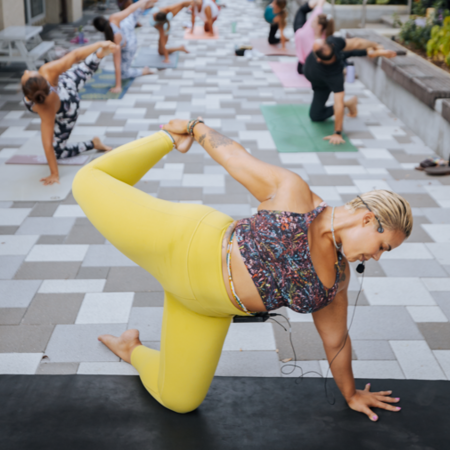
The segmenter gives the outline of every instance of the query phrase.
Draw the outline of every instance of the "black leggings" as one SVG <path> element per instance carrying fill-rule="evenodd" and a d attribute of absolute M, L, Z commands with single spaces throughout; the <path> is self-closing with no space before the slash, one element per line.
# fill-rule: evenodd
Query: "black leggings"
<path fill-rule="evenodd" d="M 297 67 L 297 71 L 301 76 L 303 73 L 303 63 L 299 62 L 298 63 Z"/>
<path fill-rule="evenodd" d="M 293 25 L 294 31 L 295 32 L 299 29 L 303 27 L 307 20 L 306 15 L 313 10 L 310 6 L 308 2 L 307 2 L 301 6 L 298 10 L 294 19 Z"/>
<path fill-rule="evenodd" d="M 275 37 L 276 32 L 277 32 L 279 27 L 278 24 L 272 24 L 270 27 L 269 38 L 268 36 L 268 41 L 270 45 L 274 45 L 280 43 L 280 39 Z"/>
<path fill-rule="evenodd" d="M 311 105 L 309 114 L 312 121 L 315 122 L 325 121 L 325 120 L 334 115 L 334 110 L 333 106 L 325 106 L 331 92 L 329 89 L 322 89 L 320 90 L 314 90 L 313 100 Z"/>

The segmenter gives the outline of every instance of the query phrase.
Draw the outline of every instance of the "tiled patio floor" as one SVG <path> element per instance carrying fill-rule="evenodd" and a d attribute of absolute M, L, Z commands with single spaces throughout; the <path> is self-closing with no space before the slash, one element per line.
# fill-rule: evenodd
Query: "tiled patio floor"
<path fill-rule="evenodd" d="M 415 225 L 412 235 L 402 247 L 367 265 L 364 289 L 358 304 L 351 332 L 355 377 L 427 379 L 450 379 L 450 177 L 431 178 L 413 169 L 416 164 L 434 153 L 359 82 L 346 86 L 347 95 L 358 95 L 360 106 L 358 119 L 345 118 L 345 130 L 359 151 L 355 153 L 314 153 L 278 154 L 259 108 L 261 104 L 310 103 L 311 92 L 282 87 L 269 66 L 269 60 L 288 61 L 292 58 L 250 58 L 234 56 L 234 45 L 267 35 L 268 29 L 259 6 L 244 0 L 228 0 L 218 22 L 220 40 L 186 41 L 190 54 L 180 55 L 179 68 L 136 79 L 122 100 L 82 102 L 81 116 L 72 138 L 77 141 L 98 134 L 114 147 L 159 130 L 159 125 L 175 117 L 190 118 L 201 114 L 209 125 L 241 143 L 257 158 L 292 169 L 309 182 L 315 192 L 331 205 L 339 205 L 361 192 L 377 188 L 394 190 L 405 197 L 413 206 Z M 62 201 L 0 201 L 0 373 L 50 374 L 133 374 L 135 370 L 103 347 L 95 338 L 102 333 L 118 334 L 130 327 L 140 328 L 144 343 L 158 349 L 164 295 L 157 281 L 117 251 L 92 227 L 70 194 Z M 197 145 L 185 156 L 173 151 L 136 185 L 140 189 L 166 200 L 205 203 L 237 218 L 250 215 L 257 207 L 256 201 Z M 287 333 L 275 324 L 232 324 L 217 374 L 241 376 L 281 376 L 281 360 L 292 356 Z M 27 112 L 21 103 L 18 78 L 10 71 L 0 73 L 0 167 L 13 153 L 40 147 L 39 119 Z M 303 369 L 326 373 L 325 355 L 311 316 L 289 313 L 297 356 Z M 137 33 L 140 45 L 156 46 L 157 34 L 144 17 Z M 182 23 L 191 19 L 184 11 L 173 20 L 170 44 L 182 43 Z M 71 26 L 54 29 L 48 37 L 62 44 L 71 36 Z M 359 281 L 353 270 L 349 303 L 354 304 Z M 231 32 L 231 21 L 238 20 L 238 35 Z M 85 29 L 91 41 L 102 37 Z M 112 68 L 112 60 L 107 60 L 103 67 Z"/>

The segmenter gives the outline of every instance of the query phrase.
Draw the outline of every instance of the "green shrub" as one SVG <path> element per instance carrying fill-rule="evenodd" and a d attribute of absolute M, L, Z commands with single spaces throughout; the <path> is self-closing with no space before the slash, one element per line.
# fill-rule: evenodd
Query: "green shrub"
<path fill-rule="evenodd" d="M 420 50 L 426 51 L 427 43 L 431 37 L 431 31 L 434 25 L 428 24 L 424 26 L 419 26 L 415 23 L 414 19 L 410 19 L 404 23 L 399 34 L 400 39 L 405 45 L 409 46 L 411 45 Z"/>
<path fill-rule="evenodd" d="M 450 66 L 450 15 L 444 19 L 442 26 L 436 25 L 432 27 L 431 33 L 431 37 L 427 44 L 426 48 L 428 56 L 436 60 L 445 62 L 447 66 Z"/>
<path fill-rule="evenodd" d="M 371 4 L 372 5 L 377 4 L 381 5 L 382 4 L 402 4 L 406 5 L 407 4 L 407 0 L 368 0 L 367 4 Z M 363 1 L 364 0 L 335 0 L 335 4 L 338 5 L 362 5 Z"/>

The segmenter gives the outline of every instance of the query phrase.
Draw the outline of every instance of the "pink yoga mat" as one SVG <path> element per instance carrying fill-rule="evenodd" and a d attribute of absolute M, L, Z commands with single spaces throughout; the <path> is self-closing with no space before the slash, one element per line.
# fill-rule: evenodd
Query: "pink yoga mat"
<path fill-rule="evenodd" d="M 284 87 L 292 87 L 306 89 L 311 89 L 311 83 L 306 79 L 304 75 L 298 74 L 297 69 L 297 62 L 293 63 L 279 62 L 269 62 L 270 65 L 273 71 L 280 81 Z"/>
<path fill-rule="evenodd" d="M 214 26 L 214 35 L 212 36 L 206 34 L 203 26 L 195 26 L 194 31 L 194 33 L 191 33 L 190 29 L 186 29 L 184 35 L 184 39 L 191 40 L 201 40 L 206 39 L 204 40 L 218 39 L 219 37 L 218 31 Z"/>
<path fill-rule="evenodd" d="M 10 158 L 5 164 L 15 164 L 38 165 L 47 165 L 48 163 L 45 155 L 15 155 Z M 90 159 L 90 155 L 77 155 L 77 156 L 65 159 L 58 160 L 58 165 L 82 165 L 86 163 Z"/>
<path fill-rule="evenodd" d="M 267 56 L 274 56 L 278 55 L 287 56 L 296 56 L 295 46 L 293 42 L 287 42 L 285 50 L 281 49 L 281 44 L 271 45 L 268 43 L 267 38 L 262 38 L 258 39 L 251 40 L 251 44 L 254 49 L 262 53 Z"/>

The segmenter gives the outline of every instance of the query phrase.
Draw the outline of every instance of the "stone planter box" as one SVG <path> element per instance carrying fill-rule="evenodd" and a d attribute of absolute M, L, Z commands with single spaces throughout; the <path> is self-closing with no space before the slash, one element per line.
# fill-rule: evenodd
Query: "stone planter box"
<path fill-rule="evenodd" d="M 362 20 L 363 9 L 363 5 L 335 5 L 335 18 L 336 30 L 340 30 L 342 28 L 359 28 Z M 395 13 L 402 15 L 408 14 L 408 9 L 407 5 L 366 5 L 366 22 L 381 22 L 382 16 L 391 16 Z M 290 2 L 290 10 L 292 18 L 294 17 L 297 10 L 304 1 L 298 0 Z M 333 9 L 331 3 L 326 3 L 324 6 L 324 13 L 329 14 L 333 14 Z"/>

